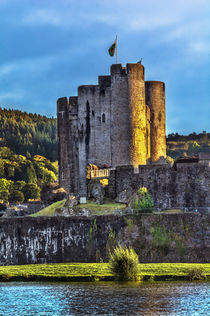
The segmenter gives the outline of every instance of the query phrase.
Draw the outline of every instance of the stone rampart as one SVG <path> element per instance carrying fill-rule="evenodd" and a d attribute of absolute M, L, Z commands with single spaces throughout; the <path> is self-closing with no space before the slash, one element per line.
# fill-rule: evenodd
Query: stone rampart
<path fill-rule="evenodd" d="M 140 165 L 138 171 L 131 166 L 126 166 L 118 167 L 114 170 L 111 170 L 109 181 L 109 194 L 111 198 L 115 198 L 118 194 L 124 190 L 129 190 L 134 191 L 144 186 L 148 189 L 148 191 L 152 197 L 155 207 L 163 209 L 168 208 L 186 208 L 190 210 L 198 208 L 203 208 L 210 207 L 210 170 L 209 166 L 200 164 L 191 164 L 179 165 L 177 164 L 176 169 L 167 164 L 163 165 Z"/>
<path fill-rule="evenodd" d="M 125 246 L 133 246 L 137 253 L 139 254 L 140 262 L 200 262 L 205 263 L 210 261 L 210 214 L 201 214 L 187 213 L 185 214 L 161 214 L 163 215 L 150 214 L 119 216 L 115 215 L 92 217 L 58 217 L 22 218 L 0 219 L 0 265 L 10 265 L 40 263 L 71 262 L 93 262 L 102 260 L 107 261 L 109 250 L 118 244 Z"/>

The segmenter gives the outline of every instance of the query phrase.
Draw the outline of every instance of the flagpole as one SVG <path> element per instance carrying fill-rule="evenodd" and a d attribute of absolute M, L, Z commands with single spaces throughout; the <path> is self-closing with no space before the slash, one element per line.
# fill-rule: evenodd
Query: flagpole
<path fill-rule="evenodd" d="M 118 64 L 118 38 L 116 34 L 116 64 Z"/>

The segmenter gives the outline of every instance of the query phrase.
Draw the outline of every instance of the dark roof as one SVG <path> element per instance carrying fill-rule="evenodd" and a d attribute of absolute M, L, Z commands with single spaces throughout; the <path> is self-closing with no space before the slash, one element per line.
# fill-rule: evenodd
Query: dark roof
<path fill-rule="evenodd" d="M 194 156 L 190 157 L 186 156 L 187 157 L 180 157 L 175 160 L 175 163 L 194 163 L 199 161 L 199 157 L 198 156 Z"/>

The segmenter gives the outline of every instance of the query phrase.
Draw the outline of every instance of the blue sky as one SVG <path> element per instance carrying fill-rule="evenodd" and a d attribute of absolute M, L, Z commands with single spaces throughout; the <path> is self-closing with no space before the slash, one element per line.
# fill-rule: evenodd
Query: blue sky
<path fill-rule="evenodd" d="M 193 132 L 210 131 L 209 127 L 210 115 L 210 0 L 204 0 L 105 0 L 0 0 L 0 107 L 14 108 L 29 112 L 34 112 L 49 116 L 56 116 L 56 101 L 58 97 L 76 95 L 78 85 L 87 84 L 96 84 L 98 75 L 109 74 L 110 65 L 116 60 L 108 55 L 107 50 L 114 40 L 117 33 L 119 40 L 119 62 L 123 64 L 137 62 L 142 57 L 146 72 L 146 80 L 160 80 L 166 83 L 166 115 L 167 133 L 175 132 L 186 134 Z"/>

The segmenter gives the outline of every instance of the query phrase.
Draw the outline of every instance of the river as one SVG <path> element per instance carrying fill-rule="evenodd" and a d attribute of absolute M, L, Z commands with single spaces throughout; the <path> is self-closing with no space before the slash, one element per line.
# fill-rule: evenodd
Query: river
<path fill-rule="evenodd" d="M 182 315 L 210 315 L 210 283 L 196 282 L 179 282 L 129 283 L 100 282 L 90 283 L 46 283 L 30 282 L 26 283 L 20 282 L 13 282 L 9 283 L 0 283 L 0 314 L 5 316 L 10 315 L 14 316 L 19 315 L 23 316 L 34 315 L 99 315 Z"/>

